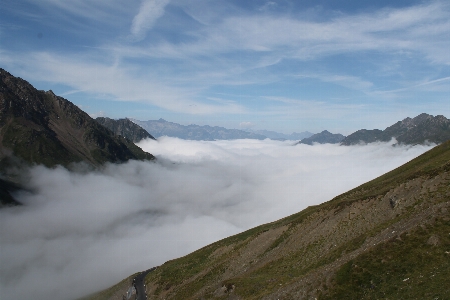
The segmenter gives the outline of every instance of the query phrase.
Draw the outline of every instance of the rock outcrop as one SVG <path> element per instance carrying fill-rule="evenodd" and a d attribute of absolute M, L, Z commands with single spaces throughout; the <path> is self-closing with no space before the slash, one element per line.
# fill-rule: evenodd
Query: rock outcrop
<path fill-rule="evenodd" d="M 115 120 L 110 118 L 104 117 L 99 117 L 95 119 L 95 120 L 102 125 L 112 131 L 115 135 L 119 135 L 124 137 L 130 140 L 135 143 L 137 143 L 144 139 L 150 138 L 151 139 L 156 139 L 151 135 L 144 129 L 130 120 L 128 119 L 121 119 Z"/>

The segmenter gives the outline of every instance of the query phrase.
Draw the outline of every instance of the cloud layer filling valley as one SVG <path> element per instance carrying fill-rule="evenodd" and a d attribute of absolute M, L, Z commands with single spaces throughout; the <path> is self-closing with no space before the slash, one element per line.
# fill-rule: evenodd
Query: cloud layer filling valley
<path fill-rule="evenodd" d="M 246 140 L 203 142 L 164 137 L 157 141 L 147 140 L 138 145 L 159 158 L 156 162 L 130 162 L 119 165 L 107 165 L 99 171 L 81 172 L 70 172 L 63 168 L 50 169 L 39 167 L 32 168 L 27 176 L 29 192 L 16 195 L 25 206 L 0 210 L 0 289 L 4 298 L 26 299 L 32 295 L 34 299 L 73 299 L 109 286 L 134 273 L 161 264 L 167 260 L 182 256 L 210 243 L 258 225 L 279 219 L 313 205 L 318 204 L 380 175 L 406 162 L 428 150 L 431 146 L 392 146 L 392 142 L 347 147 L 334 145 L 300 145 L 292 146 L 292 142 Z"/>

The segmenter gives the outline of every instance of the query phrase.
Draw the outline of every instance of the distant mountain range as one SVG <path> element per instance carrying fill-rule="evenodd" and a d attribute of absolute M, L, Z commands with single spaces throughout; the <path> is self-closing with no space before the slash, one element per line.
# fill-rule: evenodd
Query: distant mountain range
<path fill-rule="evenodd" d="M 129 119 L 146 130 L 153 136 L 157 138 L 163 136 L 175 137 L 188 140 L 204 140 L 208 141 L 217 140 L 244 139 L 256 139 L 263 140 L 267 138 L 266 136 L 236 129 L 228 129 L 216 126 L 212 127 L 207 125 L 203 126 L 193 124 L 187 126 L 167 121 L 163 119 L 145 121 L 141 121 L 134 119 Z"/>
<path fill-rule="evenodd" d="M 299 133 L 295 132 L 290 134 L 285 134 L 273 131 L 263 130 L 255 130 L 247 129 L 249 130 L 244 130 L 246 131 L 258 134 L 265 136 L 270 139 L 277 140 L 301 140 L 305 138 L 312 137 L 313 133 L 306 131 Z"/>
<path fill-rule="evenodd" d="M 340 134 L 333 134 L 326 130 L 325 130 L 320 133 L 315 134 L 307 138 L 302 139 L 298 144 L 305 144 L 312 145 L 313 143 L 326 144 L 324 143 L 336 144 L 341 142 L 345 137 L 344 135 Z"/>
<path fill-rule="evenodd" d="M 130 140 L 135 143 L 137 143 L 146 138 L 156 139 L 151 135 L 144 129 L 130 120 L 125 118 L 126 119 L 121 119 L 115 120 L 110 118 L 104 117 L 99 117 L 95 119 L 95 120 L 102 125 L 112 131 L 115 135 L 119 135 L 124 137 Z"/>
<path fill-rule="evenodd" d="M 394 138 L 400 143 L 405 144 L 422 144 L 428 142 L 440 144 L 450 139 L 450 120 L 441 115 L 435 116 L 423 113 L 413 118 L 407 118 L 392 125 L 383 130 L 376 129 L 372 130 L 361 129 L 346 137 L 341 143 L 343 145 L 352 145 L 360 143 L 369 143 L 379 141 L 388 141 Z"/>
<path fill-rule="evenodd" d="M 128 119 L 144 129 L 151 135 L 157 138 L 163 136 L 167 136 L 190 140 L 219 140 L 242 139 L 258 139 L 262 140 L 268 138 L 276 140 L 301 140 L 296 144 L 310 144 L 317 143 L 322 144 L 326 143 L 346 145 L 353 145 L 361 143 L 370 143 L 378 141 L 385 142 L 389 141 L 394 137 L 400 144 L 423 144 L 429 142 L 438 144 L 450 139 L 450 120 L 441 115 L 435 117 L 431 115 L 423 113 L 411 119 L 409 117 L 392 125 L 383 130 L 376 129 L 372 130 L 361 129 L 347 136 L 338 133 L 334 134 L 326 130 L 316 134 L 313 134 L 307 131 L 299 133 L 293 133 L 289 135 L 267 130 L 246 130 L 228 129 L 216 126 L 212 127 L 207 125 L 203 126 L 193 124 L 186 126 L 161 119 L 157 120 L 141 121 L 134 119 Z M 131 136 L 127 136 L 125 132 L 117 133 L 132 138 Z M 100 123 L 105 124 L 105 120 Z"/>
<path fill-rule="evenodd" d="M 375 142 L 385 142 L 389 141 L 394 137 L 399 144 L 408 144 L 412 145 L 416 144 L 433 143 L 440 144 L 450 139 L 450 120 L 441 115 L 435 116 L 423 113 L 413 118 L 407 118 L 392 125 L 383 130 L 375 129 L 371 130 L 361 129 L 351 134 L 346 137 L 341 134 L 333 134 L 326 130 L 303 139 L 296 144 L 310 144 L 317 143 L 322 144 L 326 143 L 346 145 L 365 144 Z"/>
<path fill-rule="evenodd" d="M 220 140 L 243 139 L 257 139 L 262 140 L 267 138 L 277 140 L 297 140 L 309 137 L 314 134 L 306 131 L 299 133 L 294 132 L 290 135 L 266 130 L 248 130 L 228 129 L 223 127 L 203 125 L 203 126 L 192 124 L 187 126 L 172 122 L 167 121 L 163 119 L 156 120 L 142 121 L 130 118 L 130 120 L 144 129 L 153 136 L 157 138 L 163 136 L 175 137 L 188 140 Z"/>

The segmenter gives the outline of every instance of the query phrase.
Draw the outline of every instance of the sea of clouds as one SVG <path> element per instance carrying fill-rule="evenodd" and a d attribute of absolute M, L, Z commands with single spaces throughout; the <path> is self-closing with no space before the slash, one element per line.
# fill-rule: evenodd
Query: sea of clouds
<path fill-rule="evenodd" d="M 109 164 L 95 171 L 70 171 L 61 167 L 53 169 L 37 166 L 24 175 L 28 191 L 15 195 L 24 206 L 0 209 L 0 299 L 74 299 L 110 286 L 132 274 L 161 264 L 170 259 L 182 256 L 210 243 L 264 223 L 270 222 L 331 199 L 335 196 L 393 169 L 432 148 L 432 146 L 392 146 L 395 142 L 353 146 L 323 145 L 293 145 L 293 141 L 251 140 L 217 141 L 211 142 L 181 140 L 176 138 L 162 137 L 158 141 L 144 140 L 138 145 L 158 158 L 155 162 L 131 161 L 121 165 Z"/>

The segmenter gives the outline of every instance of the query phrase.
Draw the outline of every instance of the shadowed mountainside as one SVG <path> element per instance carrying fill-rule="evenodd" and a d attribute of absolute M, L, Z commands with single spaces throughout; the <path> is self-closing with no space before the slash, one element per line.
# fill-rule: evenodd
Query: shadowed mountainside
<path fill-rule="evenodd" d="M 0 178 L 0 208 L 3 206 L 13 206 L 20 205 L 20 203 L 14 199 L 14 197 L 10 194 L 17 191 L 20 190 L 20 186 L 12 182 Z"/>
<path fill-rule="evenodd" d="M 130 141 L 120 136 L 116 136 L 109 130 L 99 124 L 88 115 L 72 103 L 64 98 L 57 96 L 51 91 L 46 92 L 37 90 L 26 81 L 15 77 L 0 68 L 0 145 L 2 161 L 13 155 L 29 163 L 42 164 L 49 166 L 62 165 L 66 166 L 71 163 L 83 161 L 91 165 L 97 166 L 106 162 L 122 162 L 131 159 L 153 159 L 152 155 L 145 152 Z"/>
<path fill-rule="evenodd" d="M 155 138 L 151 135 L 144 129 L 138 125 L 134 123 L 128 119 L 121 119 L 115 120 L 110 118 L 104 117 L 99 117 L 94 119 L 103 126 L 114 132 L 115 135 L 119 135 L 124 137 L 130 140 L 134 143 L 137 143 L 144 139 L 149 138 L 155 140 Z"/>
<path fill-rule="evenodd" d="M 370 130 L 362 129 L 355 132 L 345 138 L 341 143 L 343 145 L 352 145 L 360 143 L 369 143 L 379 141 L 389 141 L 394 137 L 399 143 L 406 144 L 422 144 L 426 142 L 434 143 L 438 144 L 446 141 L 450 139 L 450 120 L 441 115 L 434 116 L 423 113 L 412 119 L 408 117 L 388 127 L 384 131 L 378 129 Z"/>
<path fill-rule="evenodd" d="M 450 293 L 448 278 L 450 270 L 450 140 L 438 146 L 398 168 L 320 205 L 314 206 L 280 220 L 257 227 L 214 243 L 183 257 L 166 262 L 146 277 L 147 296 L 152 299 L 379 299 L 445 299 Z M 106 299 L 107 290 L 89 299 Z M 115 286 L 115 294 L 119 296 L 124 291 Z"/>

